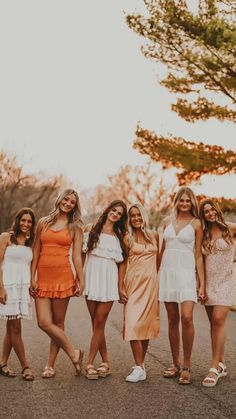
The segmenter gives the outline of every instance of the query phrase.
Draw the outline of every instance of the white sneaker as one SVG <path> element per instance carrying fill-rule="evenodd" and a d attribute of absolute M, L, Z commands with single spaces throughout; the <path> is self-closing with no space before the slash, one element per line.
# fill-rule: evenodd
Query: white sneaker
<path fill-rule="evenodd" d="M 136 382 L 144 380 L 146 380 L 146 370 L 140 366 L 135 366 L 131 368 L 133 369 L 132 372 L 126 377 L 126 381 L 129 382 Z"/>

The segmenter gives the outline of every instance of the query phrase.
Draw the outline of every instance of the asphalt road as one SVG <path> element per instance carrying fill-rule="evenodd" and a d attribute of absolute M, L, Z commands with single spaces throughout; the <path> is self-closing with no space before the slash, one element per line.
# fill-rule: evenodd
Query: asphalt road
<path fill-rule="evenodd" d="M 196 418 L 200 417 L 217 419 L 236 418 L 236 313 L 230 312 L 228 324 L 228 337 L 226 349 L 226 357 L 229 376 L 220 380 L 215 388 L 209 389 L 201 387 L 201 381 L 204 377 L 209 367 L 211 351 L 209 337 L 209 327 L 204 308 L 200 306 L 196 306 L 194 318 L 196 333 L 192 363 L 192 371 L 193 383 L 189 386 L 180 386 L 176 380 L 162 378 L 162 371 L 171 361 L 167 332 L 166 314 L 163 306 L 161 312 L 161 335 L 160 339 L 152 341 L 149 348 L 146 365 L 147 371 L 147 380 L 139 383 L 125 383 L 125 377 L 130 371 L 133 362 L 129 344 L 122 341 L 122 306 L 115 302 L 107 326 L 107 335 L 112 371 L 112 376 L 94 381 L 87 380 L 85 376 L 76 377 L 72 366 L 63 352 L 60 353 L 57 361 L 55 378 L 48 380 L 43 380 L 40 375 L 46 363 L 49 339 L 36 325 L 35 319 L 23 322 L 24 336 L 29 362 L 34 371 L 36 378 L 34 382 L 24 382 L 20 375 L 20 367 L 15 354 L 11 354 L 10 366 L 18 371 L 18 376 L 14 379 L 7 378 L 0 376 L 0 418 L 19 418 L 23 419 L 54 418 L 60 419 L 65 418 L 112 418 Z M 67 316 L 66 331 L 75 346 L 84 347 L 87 356 L 91 331 L 90 322 L 84 299 L 72 298 L 70 304 Z M 2 342 L 5 326 L 4 321 L 0 321 L 0 342 Z"/>

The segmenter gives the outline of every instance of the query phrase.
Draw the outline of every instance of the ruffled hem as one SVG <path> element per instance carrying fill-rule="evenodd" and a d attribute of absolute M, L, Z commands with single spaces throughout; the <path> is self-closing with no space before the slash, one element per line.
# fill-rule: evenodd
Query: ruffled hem
<path fill-rule="evenodd" d="M 19 319 L 26 320 L 30 320 L 32 319 L 32 315 L 25 315 L 21 314 L 13 315 L 1 315 L 0 313 L 0 319 L 3 320 L 14 320 Z"/>
<path fill-rule="evenodd" d="M 88 300 L 103 302 L 119 301 L 119 296 L 115 295 L 117 296 L 112 295 L 114 296 L 98 296 L 89 294 L 85 292 L 85 294 L 84 294 Z"/>
<path fill-rule="evenodd" d="M 74 286 L 66 290 L 57 289 L 55 290 L 49 289 L 45 290 L 41 289 L 37 289 L 36 293 L 36 297 L 39 298 L 59 298 L 57 299 L 67 298 L 73 296 L 75 291 Z"/>

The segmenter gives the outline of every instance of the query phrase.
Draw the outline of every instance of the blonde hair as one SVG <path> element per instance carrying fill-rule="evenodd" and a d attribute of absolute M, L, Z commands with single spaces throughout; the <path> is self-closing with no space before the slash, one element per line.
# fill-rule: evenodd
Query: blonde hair
<path fill-rule="evenodd" d="M 81 216 L 81 211 L 78 193 L 73 189 L 66 189 L 60 193 L 55 202 L 54 207 L 54 208 L 45 219 L 44 221 L 46 229 L 48 228 L 55 223 L 59 215 L 60 211 L 59 207 L 63 199 L 69 195 L 73 194 L 75 196 L 76 202 L 75 206 L 72 211 L 71 211 L 67 214 L 68 220 L 68 228 L 70 232 L 74 231 L 74 230 L 76 226 L 81 227 L 83 226 L 83 224 Z"/>
<path fill-rule="evenodd" d="M 174 206 L 174 210 L 176 217 L 178 214 L 178 205 L 181 198 L 185 193 L 189 198 L 191 202 L 191 207 L 190 212 L 193 217 L 198 218 L 199 218 L 198 205 L 196 197 L 194 193 L 189 187 L 183 186 L 177 192 L 174 198 L 173 204 Z"/>
<path fill-rule="evenodd" d="M 201 202 L 199 211 L 200 219 L 202 223 L 203 229 L 203 240 L 202 242 L 203 248 L 209 252 L 212 252 L 213 247 L 212 240 L 212 236 L 211 231 L 212 227 L 212 223 L 207 221 L 205 217 L 204 209 L 205 205 L 209 205 L 216 211 L 217 215 L 215 222 L 219 228 L 222 232 L 222 237 L 226 242 L 229 245 L 233 243 L 233 239 L 228 226 L 225 221 L 221 210 L 217 202 L 211 199 L 206 199 Z"/>
<path fill-rule="evenodd" d="M 129 242 L 130 246 L 135 240 L 135 238 L 133 228 L 131 222 L 131 212 L 132 208 L 135 208 L 139 210 L 142 220 L 141 230 L 143 233 L 147 241 L 152 242 L 152 237 L 149 230 L 148 229 L 149 220 L 147 211 L 146 210 L 141 204 L 137 203 L 131 205 L 128 211 L 128 222 Z"/>

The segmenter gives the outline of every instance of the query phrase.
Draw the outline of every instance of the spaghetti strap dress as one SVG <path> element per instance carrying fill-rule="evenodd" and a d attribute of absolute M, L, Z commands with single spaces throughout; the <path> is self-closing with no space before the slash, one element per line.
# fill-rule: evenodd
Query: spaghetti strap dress
<path fill-rule="evenodd" d="M 6 304 L 0 304 L 0 318 L 12 320 L 17 319 L 29 319 L 32 317 L 31 306 L 31 299 L 29 294 L 30 278 L 30 266 L 32 258 L 32 249 L 27 246 L 14 244 L 7 246 L 2 266 L 2 274 L 3 284 L 7 294 L 7 299 Z"/>
<path fill-rule="evenodd" d="M 74 295 L 75 288 L 74 276 L 69 258 L 69 253 L 72 242 L 72 239 L 69 231 L 67 227 L 56 231 L 50 228 L 43 227 L 41 234 L 41 249 L 37 272 L 37 297 L 48 298 L 66 298 Z"/>
<path fill-rule="evenodd" d="M 152 243 L 144 244 L 138 243 L 134 241 L 130 246 L 127 268 L 124 283 L 125 288 L 128 298 L 128 300 L 124 307 L 124 314 L 123 337 L 125 341 L 138 340 L 146 340 L 159 337 L 159 314 L 158 291 L 158 281 L 156 264 L 157 248 L 157 244 L 153 241 Z"/>
<path fill-rule="evenodd" d="M 229 244 L 222 238 L 217 238 L 214 242 L 212 252 L 205 255 L 205 264 L 206 286 L 207 300 L 205 303 L 205 305 L 215 306 L 213 305 L 228 306 L 232 306 L 234 302 L 235 295 L 236 289 L 236 283 L 235 279 L 233 275 L 233 263 L 234 251 L 235 243 Z"/>
<path fill-rule="evenodd" d="M 165 302 L 172 302 L 181 303 L 185 301 L 190 301 L 197 302 L 197 286 L 196 277 L 195 256 L 194 252 L 195 246 L 195 231 L 191 223 L 188 224 L 176 234 L 173 224 L 171 222 L 166 228 L 163 235 L 163 238 L 165 242 L 165 248 L 162 259 L 159 274 L 160 287 L 159 292 L 159 300 Z"/>

